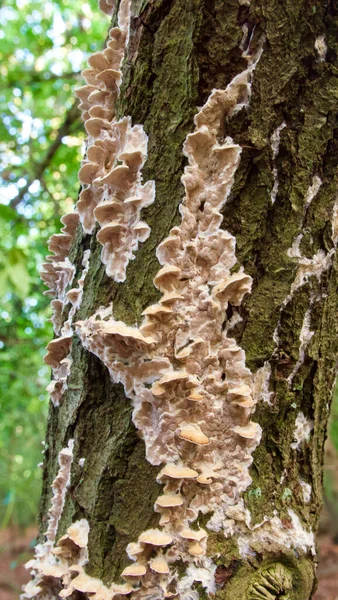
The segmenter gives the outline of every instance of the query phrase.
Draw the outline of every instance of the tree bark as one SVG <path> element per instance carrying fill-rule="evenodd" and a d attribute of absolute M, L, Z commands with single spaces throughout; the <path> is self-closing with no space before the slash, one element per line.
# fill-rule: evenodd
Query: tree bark
<path fill-rule="evenodd" d="M 228 136 L 242 151 L 229 197 L 222 208 L 222 228 L 236 238 L 237 272 L 240 265 L 253 282 L 251 291 L 237 307 L 228 302 L 225 317 L 231 336 L 246 353 L 246 365 L 253 375 L 258 403 L 251 419 L 262 427 L 262 438 L 254 451 L 250 474 L 252 481 L 242 496 L 252 521 L 239 525 L 250 530 L 249 550 L 238 545 L 238 535 L 208 529 L 209 513 L 199 516 L 194 525 L 207 528 L 207 551 L 216 588 L 210 591 L 196 579 L 190 593 L 179 597 L 259 600 L 277 598 L 309 600 L 315 587 L 315 558 L 310 534 L 316 531 L 322 500 L 323 449 L 337 359 L 337 243 L 338 83 L 338 4 L 334 1 L 323 2 L 262 0 L 137 0 L 132 0 L 129 39 L 122 68 L 122 83 L 116 105 L 116 119 L 130 114 L 133 124 L 142 124 L 148 138 L 148 157 L 142 172 L 143 182 L 155 180 L 156 200 L 141 213 L 152 232 L 128 264 L 126 280 L 118 283 L 106 274 L 96 233 L 85 234 L 80 224 L 69 257 L 79 279 L 84 252 L 90 248 L 89 268 L 75 321 L 84 322 L 102 307 L 113 304 L 114 319 L 130 326 L 140 325 L 143 311 L 161 298 L 152 281 L 160 267 L 155 252 L 158 245 L 181 220 L 178 208 L 186 194 L 181 178 L 188 161 L 181 148 L 188 134 L 194 131 L 194 117 L 214 89 L 223 90 L 247 68 L 248 58 L 263 49 L 252 76 L 249 104 L 222 121 L 218 137 L 220 143 Z M 45 530 L 52 497 L 51 485 L 59 469 L 59 453 L 74 439 L 71 474 L 57 531 L 57 541 L 72 523 L 85 518 L 89 524 L 89 561 L 84 571 L 109 586 L 130 562 L 125 550 L 143 531 L 158 527 L 159 517 L 153 506 L 163 486 L 155 480 L 163 464 L 150 464 L 132 418 L 132 404 L 121 383 L 114 383 L 106 366 L 73 335 L 68 386 L 57 407 L 51 404 L 47 430 L 41 510 L 41 533 Z M 50 596 L 57 599 L 61 583 L 48 583 Z M 175 566 L 184 578 L 186 565 L 183 560 Z M 86 593 L 77 591 L 71 597 L 87 598 Z M 130 597 L 143 597 L 136 590 Z M 117 6 L 112 21 L 116 24 Z"/>

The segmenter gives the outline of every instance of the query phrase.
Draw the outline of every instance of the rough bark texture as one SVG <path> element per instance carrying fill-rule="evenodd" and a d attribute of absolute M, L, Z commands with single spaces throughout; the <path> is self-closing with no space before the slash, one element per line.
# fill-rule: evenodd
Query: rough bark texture
<path fill-rule="evenodd" d="M 117 284 L 107 277 L 100 259 L 101 247 L 94 236 L 84 236 L 79 229 L 70 257 L 79 271 L 84 250 L 91 248 L 90 269 L 77 319 L 87 318 L 99 307 L 114 301 L 114 317 L 132 325 L 139 321 L 142 310 L 159 297 L 152 280 L 159 267 L 155 254 L 156 246 L 179 220 L 178 209 L 184 190 L 180 180 L 185 163 L 181 145 L 193 126 L 193 116 L 214 88 L 224 88 L 245 66 L 239 46 L 244 22 L 254 30 L 253 44 L 262 32 L 266 37 L 263 54 L 254 74 L 250 109 L 241 111 L 228 123 L 224 123 L 224 132 L 242 146 L 242 157 L 230 198 L 225 206 L 223 227 L 236 236 L 238 261 L 253 278 L 253 290 L 240 309 L 243 320 L 234 327 L 234 336 L 246 353 L 248 366 L 254 373 L 269 360 L 271 403 L 260 402 L 253 419 L 262 425 L 263 435 L 251 468 L 252 484 L 244 496 L 254 524 L 277 510 L 287 530 L 289 523 L 288 507 L 296 510 L 306 528 L 316 529 L 321 502 L 323 448 L 337 353 L 337 258 L 318 280 L 314 275 L 294 293 L 290 302 L 282 308 L 296 274 L 297 260 L 287 254 L 298 234 L 303 233 L 300 249 L 304 257 L 311 258 L 321 249 L 327 254 L 333 247 L 331 229 L 333 207 L 337 193 L 338 132 L 338 4 L 333 0 L 326 2 L 299 0 L 255 0 L 249 7 L 234 0 L 133 0 L 130 41 L 123 69 L 123 81 L 117 115 L 130 114 L 134 123 L 142 123 L 149 137 L 148 159 L 143 172 L 144 182 L 152 178 L 156 183 L 156 201 L 142 215 L 151 228 L 151 234 L 128 267 L 126 282 Z M 146 462 L 143 442 L 139 439 L 131 419 L 131 406 L 121 387 L 112 383 L 106 368 L 75 339 L 72 350 L 73 363 L 68 390 L 59 408 L 50 407 L 41 512 L 42 532 L 51 496 L 50 486 L 58 469 L 57 455 L 71 437 L 75 442 L 71 481 L 59 527 L 58 536 L 76 519 L 86 518 L 90 525 L 88 572 L 108 583 L 117 577 L 128 561 L 124 549 L 143 530 L 157 525 L 158 517 L 152 507 L 161 487 L 155 481 L 157 469 Z M 218 565 L 217 576 L 221 584 L 216 598 L 229 599 L 289 598 L 307 600 L 313 591 L 313 558 L 275 547 L 256 547 L 257 555 L 250 561 L 241 560 L 236 545 L 219 534 L 209 534 L 208 550 Z M 298 412 L 315 423 L 313 436 L 297 450 L 291 447 Z M 300 335 L 305 315 L 311 304 L 311 338 L 291 386 L 286 383 L 299 358 Z M 321 188 L 307 208 L 305 198 L 314 176 L 321 178 Z M 282 123 L 279 152 L 274 164 L 270 136 Z M 324 34 L 328 50 L 325 60 L 320 60 L 314 41 Z M 279 187 L 274 205 L 271 201 L 274 165 L 278 172 Z M 300 479 L 312 486 L 311 502 L 305 504 Z M 285 572 L 293 574 L 292 590 L 283 587 Z M 266 584 L 268 572 L 273 573 L 276 590 L 272 591 Z M 278 347 L 273 335 L 280 320 Z M 260 596 L 252 587 L 253 582 L 260 583 Z M 81 457 L 86 458 L 83 469 L 77 463 Z"/>

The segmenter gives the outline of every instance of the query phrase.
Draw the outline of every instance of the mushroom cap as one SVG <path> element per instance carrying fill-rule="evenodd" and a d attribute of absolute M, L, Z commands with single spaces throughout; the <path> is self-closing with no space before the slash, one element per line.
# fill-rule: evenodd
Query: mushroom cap
<path fill-rule="evenodd" d="M 87 159 L 91 162 L 93 162 L 101 166 L 105 159 L 105 144 L 103 140 L 97 139 L 99 140 L 95 140 L 93 144 L 88 147 L 87 152 Z"/>
<path fill-rule="evenodd" d="M 159 304 L 155 304 L 148 306 L 141 314 L 144 316 L 150 315 L 151 316 L 160 316 L 170 314 L 173 312 L 171 308 L 166 307 Z"/>
<path fill-rule="evenodd" d="M 169 566 L 167 562 L 163 556 L 157 556 L 149 562 L 150 568 L 154 571 L 160 574 L 165 574 L 169 573 Z"/>
<path fill-rule="evenodd" d="M 78 173 L 78 176 L 81 183 L 87 184 L 91 184 L 94 178 L 97 176 L 98 166 L 96 163 L 89 162 L 84 164 L 83 164 Z"/>
<path fill-rule="evenodd" d="M 190 381 L 191 377 L 191 375 L 182 369 L 181 371 L 172 371 L 165 374 L 164 374 L 160 380 L 158 380 L 158 384 L 161 386 L 171 386 L 172 384 L 176 384 L 182 382 Z"/>
<path fill-rule="evenodd" d="M 91 55 L 88 59 L 88 65 L 93 68 L 102 71 L 106 69 L 110 66 L 103 52 L 96 52 Z"/>
<path fill-rule="evenodd" d="M 157 257 L 162 264 L 169 259 L 170 255 L 173 253 L 176 248 L 178 248 L 181 242 L 180 237 L 170 235 L 162 241 L 158 246 L 156 252 Z"/>
<path fill-rule="evenodd" d="M 39 572 L 45 576 L 48 577 L 53 577 L 58 579 L 64 576 L 68 572 L 68 568 L 64 565 L 58 564 L 51 565 L 43 563 L 39 563 Z"/>
<path fill-rule="evenodd" d="M 109 121 L 106 120 L 98 117 L 94 117 L 87 119 L 85 123 L 85 128 L 88 134 L 89 135 L 95 138 L 99 137 L 100 133 L 105 130 L 109 130 L 110 129 L 110 125 Z"/>
<path fill-rule="evenodd" d="M 165 388 L 161 386 L 158 382 L 159 381 L 155 381 L 152 385 L 151 390 L 152 394 L 157 397 L 165 394 Z"/>
<path fill-rule="evenodd" d="M 91 94 L 97 90 L 96 86 L 87 84 L 78 88 L 74 89 L 74 94 L 75 92 L 76 97 L 80 99 L 82 103 L 84 103 L 88 100 L 89 100 L 87 108 L 89 108 L 90 104 L 90 99 L 89 101 L 90 94 Z"/>
<path fill-rule="evenodd" d="M 72 211 L 65 214 L 60 218 L 61 222 L 64 226 L 61 230 L 62 232 L 66 234 L 70 234 L 72 237 L 76 232 L 76 231 L 79 221 L 79 215 L 76 211 Z"/>
<path fill-rule="evenodd" d="M 172 537 L 167 533 L 158 529 L 150 529 L 140 534 L 138 539 L 139 543 L 148 544 L 156 546 L 166 546 L 172 542 Z"/>
<path fill-rule="evenodd" d="M 195 556 L 199 556 L 203 554 L 204 554 L 204 550 L 202 546 L 197 542 L 195 542 L 191 544 L 190 543 L 188 551 L 191 555 Z"/>
<path fill-rule="evenodd" d="M 181 269 L 174 265 L 166 264 L 158 271 L 154 278 L 153 282 L 155 286 L 162 291 L 172 291 L 173 283 L 175 281 L 177 281 L 181 273 Z"/>
<path fill-rule="evenodd" d="M 65 258 L 68 253 L 72 240 L 72 236 L 67 233 L 62 233 L 58 234 L 54 234 L 49 238 L 48 243 L 48 247 L 49 251 L 53 252 L 56 254 L 61 253 L 65 256 L 62 257 Z M 46 257 L 47 261 L 49 257 Z"/>
<path fill-rule="evenodd" d="M 143 203 L 143 199 L 142 197 L 132 196 L 134 197 L 129 197 L 124 200 L 124 203 L 127 204 L 133 204 L 136 206 L 137 206 Z"/>
<path fill-rule="evenodd" d="M 99 7 L 101 11 L 110 16 L 112 16 L 111 15 L 113 11 L 113 7 L 110 3 L 109 0 L 99 0 Z"/>
<path fill-rule="evenodd" d="M 236 387 L 228 389 L 228 394 L 240 396 L 250 396 L 252 392 L 252 391 L 249 385 L 245 384 L 242 384 Z"/>
<path fill-rule="evenodd" d="M 149 345 L 155 342 L 154 338 L 148 337 L 144 337 L 139 331 L 136 327 L 128 326 L 124 323 L 120 321 L 101 321 L 100 324 L 100 331 L 107 335 L 115 335 L 118 337 L 128 339 L 131 341 L 135 341 L 140 342 L 144 344 Z"/>
<path fill-rule="evenodd" d="M 252 278 L 244 273 L 234 273 L 217 284 L 213 289 L 213 294 L 221 301 L 225 302 L 229 301 L 236 306 L 241 302 L 243 296 L 251 290 Z"/>
<path fill-rule="evenodd" d="M 98 185 L 102 185 L 107 184 L 112 186 L 118 191 L 127 191 L 127 190 L 133 182 L 134 176 L 128 166 L 120 165 L 113 168 L 108 174 L 103 177 L 99 177 L 93 182 Z"/>
<path fill-rule="evenodd" d="M 183 465 L 167 464 L 160 472 L 158 476 L 158 480 L 165 476 L 175 479 L 194 479 L 198 477 L 198 472 L 190 468 Z"/>
<path fill-rule="evenodd" d="M 58 299 L 55 299 L 51 301 L 51 305 L 54 310 L 56 311 L 60 311 L 62 310 L 64 305 L 63 301 Z"/>
<path fill-rule="evenodd" d="M 138 169 L 140 167 L 145 156 L 144 151 L 143 153 L 141 149 L 129 148 L 128 150 L 128 148 L 119 154 L 119 160 L 123 161 L 130 167 L 134 169 Z"/>
<path fill-rule="evenodd" d="M 210 443 L 210 439 L 205 435 L 197 424 L 187 424 L 180 429 L 179 433 L 179 437 L 182 439 L 190 442 L 197 445 L 207 445 Z"/>
<path fill-rule="evenodd" d="M 250 396 L 244 397 L 238 397 L 231 401 L 231 405 L 236 405 L 240 407 L 246 408 L 250 408 L 255 405 L 256 401 L 252 398 L 251 394 Z"/>
<path fill-rule="evenodd" d="M 117 584 L 113 583 L 110 587 L 110 591 L 118 595 L 128 595 L 136 589 L 128 583 L 122 584 Z"/>
<path fill-rule="evenodd" d="M 196 541 L 200 541 L 208 536 L 207 532 L 204 529 L 200 528 L 199 530 L 195 530 L 185 529 L 181 531 L 179 535 L 184 539 L 192 540 Z"/>
<path fill-rule="evenodd" d="M 121 61 L 121 52 L 115 47 L 114 46 L 114 41 L 109 40 L 106 47 L 103 52 L 104 55 L 108 63 L 109 67 L 115 69 L 119 69 Z M 109 44 L 110 42 L 111 46 Z"/>
<path fill-rule="evenodd" d="M 86 548 L 88 543 L 89 525 L 87 519 L 80 519 L 72 524 L 67 530 L 67 535 L 75 544 L 81 548 Z"/>
<path fill-rule="evenodd" d="M 59 364 L 69 353 L 72 341 L 72 336 L 63 336 L 54 339 L 49 342 L 46 348 L 47 353 L 44 357 L 44 363 L 49 365 L 53 368 L 56 368 Z"/>
<path fill-rule="evenodd" d="M 114 220 L 107 224 L 101 227 L 101 228 L 97 234 L 97 239 L 101 244 L 105 244 L 111 242 L 117 236 L 121 235 L 125 230 L 126 226 L 118 220 Z"/>
<path fill-rule="evenodd" d="M 91 107 L 88 112 L 90 117 L 93 118 L 100 118 L 109 121 L 113 118 L 114 114 L 114 110 L 110 108 L 105 108 L 99 104 L 98 104 Z"/>
<path fill-rule="evenodd" d="M 124 41 L 125 37 L 125 36 L 120 28 L 116 26 L 113 26 L 109 31 L 109 37 L 113 40 L 121 40 L 121 42 Z M 111 0 L 109 3 L 109 0 L 106 1 L 113 6 L 115 5 L 115 1 L 113 0 Z M 111 42 L 108 42 L 108 46 L 109 44 Z"/>
<path fill-rule="evenodd" d="M 127 545 L 127 549 L 126 550 L 129 557 L 130 558 L 134 560 L 133 557 L 143 552 L 144 549 L 142 545 L 138 542 L 132 542 Z"/>
<path fill-rule="evenodd" d="M 197 478 L 197 482 L 201 483 L 202 484 L 211 484 L 213 481 L 213 479 L 209 476 L 203 473 L 201 473 Z"/>
<path fill-rule="evenodd" d="M 220 477 L 219 473 L 216 472 L 223 468 L 223 464 L 221 463 L 214 464 L 204 463 L 201 467 L 201 473 L 197 476 L 197 481 L 202 484 L 209 484 L 213 482 L 213 479 L 216 479 Z"/>
<path fill-rule="evenodd" d="M 144 242 L 149 236 L 151 230 L 149 226 L 144 222 L 142 221 L 138 221 L 140 222 L 133 226 L 133 231 L 137 233 L 138 239 L 142 242 Z"/>
<path fill-rule="evenodd" d="M 164 526 L 164 525 L 169 523 L 170 521 L 170 511 L 166 510 L 168 511 L 163 511 L 161 514 L 159 522 L 159 526 Z"/>
<path fill-rule="evenodd" d="M 94 210 L 94 215 L 97 221 L 102 225 L 106 220 L 112 221 L 116 217 L 123 213 L 123 206 L 121 202 L 117 200 L 111 200 L 113 201 L 103 202 L 98 204 Z"/>
<path fill-rule="evenodd" d="M 82 190 L 80 194 L 79 199 L 76 206 L 80 216 L 83 228 L 86 233 L 91 233 L 93 229 L 95 224 L 95 220 L 93 216 L 93 209 L 97 203 L 97 199 L 93 189 L 87 188 Z"/>
<path fill-rule="evenodd" d="M 105 69 L 105 70 L 101 72 L 96 75 L 96 81 L 102 81 L 105 85 L 108 90 L 112 90 L 116 92 L 118 88 L 121 78 L 121 73 L 119 70 L 111 69 Z"/>
<path fill-rule="evenodd" d="M 184 296 L 175 291 L 168 291 L 170 292 L 165 292 L 161 299 L 158 301 L 162 304 L 173 304 L 175 301 L 184 299 Z"/>
<path fill-rule="evenodd" d="M 98 70 L 89 67 L 82 70 L 81 73 L 82 76 L 88 85 L 97 86 L 96 76 L 98 72 Z"/>
<path fill-rule="evenodd" d="M 202 401 L 204 399 L 204 395 L 199 392 L 198 389 L 194 388 L 193 388 L 187 397 L 190 400 L 196 402 Z"/>
<path fill-rule="evenodd" d="M 232 429 L 233 432 L 244 438 L 249 439 L 254 439 L 257 435 L 259 433 L 259 429 L 260 429 L 258 424 L 251 421 L 245 426 L 237 426 Z"/>
<path fill-rule="evenodd" d="M 106 99 L 110 97 L 110 92 L 105 90 L 98 89 L 98 88 L 94 86 L 89 86 L 93 88 L 88 97 L 88 101 L 92 104 L 97 104 L 101 103 L 104 104 L 106 100 Z"/>
<path fill-rule="evenodd" d="M 183 497 L 179 494 L 175 493 L 166 493 L 164 494 L 159 496 L 156 501 L 155 504 L 161 507 L 166 508 L 177 507 L 182 505 L 184 501 Z"/>
<path fill-rule="evenodd" d="M 147 570 L 145 566 L 135 563 L 131 565 L 126 567 L 120 575 L 124 578 L 129 577 L 139 577 L 145 575 Z"/>

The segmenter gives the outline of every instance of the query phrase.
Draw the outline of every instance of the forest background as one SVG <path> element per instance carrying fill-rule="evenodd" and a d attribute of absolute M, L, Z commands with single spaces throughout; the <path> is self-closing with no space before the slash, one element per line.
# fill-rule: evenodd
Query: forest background
<path fill-rule="evenodd" d="M 89 55 L 103 47 L 109 20 L 98 9 L 96 0 L 49 0 L 45 1 L 23 0 L 8 0 L 0 3 L 0 156 L 0 454 L 0 554 L 7 551 L 8 535 L 1 536 L 1 532 L 18 531 L 36 522 L 40 492 L 41 470 L 38 466 L 42 459 L 48 402 L 46 390 L 51 372 L 43 363 L 44 348 L 52 336 L 49 301 L 39 277 L 39 268 L 47 253 L 47 241 L 51 234 L 60 230 L 60 216 L 72 209 L 77 199 L 79 188 L 77 174 L 84 151 L 85 132 L 72 88 L 82 85 L 81 71 Z M 336 391 L 331 417 L 324 475 L 326 503 L 325 519 L 327 528 L 338 539 L 338 395 Z M 14 590 L 13 598 L 18 598 L 16 584 L 7 578 L 4 585 Z M 8 563 L 14 570 L 25 555 Z M 0 590 L 3 583 L 0 573 Z"/>

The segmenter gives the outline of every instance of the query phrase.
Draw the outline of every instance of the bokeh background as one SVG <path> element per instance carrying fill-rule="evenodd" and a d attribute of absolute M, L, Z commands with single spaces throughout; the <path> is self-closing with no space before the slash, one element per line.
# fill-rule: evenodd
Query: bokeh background
<path fill-rule="evenodd" d="M 52 336 L 49 302 L 37 272 L 47 252 L 47 240 L 51 234 L 60 230 L 60 216 L 73 208 L 79 189 L 77 174 L 84 149 L 84 129 L 72 89 L 82 83 L 80 72 L 85 65 L 88 55 L 102 48 L 108 27 L 108 19 L 99 11 L 95 0 L 43 0 L 7 0 L 0 3 L 0 156 L 0 458 L 0 600 L 18 600 L 22 583 L 28 579 L 23 564 L 31 557 L 37 529 L 36 524 L 41 483 L 41 464 L 48 403 L 45 389 L 50 377 L 49 369 L 43 363 L 44 348 Z M 320 554 L 320 584 L 315 600 L 338 600 L 338 470 L 338 396 L 336 392 L 334 401 L 327 445 L 325 472 L 325 503 L 319 540 Z"/>

